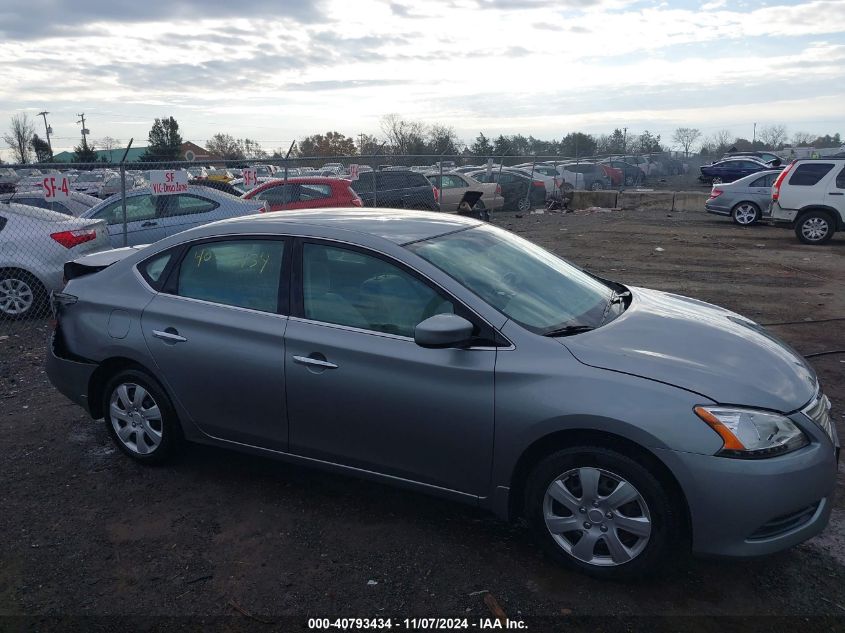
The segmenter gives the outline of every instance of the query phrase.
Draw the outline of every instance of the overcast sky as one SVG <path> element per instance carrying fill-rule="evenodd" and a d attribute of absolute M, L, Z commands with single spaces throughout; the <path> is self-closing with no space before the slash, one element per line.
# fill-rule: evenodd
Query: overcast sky
<path fill-rule="evenodd" d="M 467 144 L 481 131 L 489 136 L 518 133 L 556 139 L 570 131 L 603 132 L 627 125 L 630 134 L 647 129 L 668 139 L 676 126 L 694 126 L 709 134 L 724 128 L 750 138 L 753 125 L 786 124 L 790 132 L 845 133 L 845 0 L 244 0 L 26 0 L 0 0 L 0 129 L 15 112 L 48 110 L 57 152 L 79 142 L 78 113 L 84 112 L 93 139 L 109 136 L 143 145 L 154 117 L 175 115 L 185 139 L 202 144 L 217 131 L 255 138 L 269 151 L 311 133 L 337 130 L 350 135 L 379 132 L 379 117 L 392 111 L 408 118 L 452 125 Z"/>

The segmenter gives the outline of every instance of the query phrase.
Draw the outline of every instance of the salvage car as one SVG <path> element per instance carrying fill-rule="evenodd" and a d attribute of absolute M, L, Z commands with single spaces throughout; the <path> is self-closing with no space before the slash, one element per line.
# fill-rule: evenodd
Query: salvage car
<path fill-rule="evenodd" d="M 49 293 L 62 287 L 63 264 L 81 255 L 109 248 L 108 235 L 104 221 L 83 219 L 49 210 L 12 202 L 0 205 L 0 320 L 45 316 Z"/>
<path fill-rule="evenodd" d="M 729 183 L 724 183 L 714 186 L 708 199 L 705 203 L 705 210 L 709 213 L 726 216 L 730 216 L 735 223 L 745 227 L 760 222 L 764 211 L 768 211 L 771 201 L 771 189 L 781 169 L 758 172 Z"/>
<path fill-rule="evenodd" d="M 349 208 L 265 214 L 204 225 L 144 248 L 121 249 L 78 259 L 65 266 L 66 287 L 54 296 L 55 326 L 47 354 L 47 373 L 55 388 L 104 423 L 120 452 L 144 464 L 173 458 L 184 440 L 230 448 L 402 486 L 483 507 L 508 520 L 524 516 L 543 549 L 561 563 L 603 578 L 634 577 L 675 561 L 678 551 L 736 557 L 771 554 L 819 534 L 830 518 L 839 449 L 829 403 L 807 361 L 755 322 L 722 308 L 675 294 L 625 285 L 592 275 L 517 235 L 483 222 L 450 214 Z"/>

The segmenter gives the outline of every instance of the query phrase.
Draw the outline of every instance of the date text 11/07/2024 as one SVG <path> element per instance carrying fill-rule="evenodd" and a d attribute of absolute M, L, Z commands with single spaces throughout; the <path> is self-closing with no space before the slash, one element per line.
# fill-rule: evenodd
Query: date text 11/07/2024
<path fill-rule="evenodd" d="M 487 630 L 524 630 L 528 628 L 525 622 L 521 620 L 512 620 L 508 618 L 481 618 L 474 620 L 466 618 L 329 618 L 309 618 L 308 623 L 308 630 L 364 630 L 369 629 L 378 630 L 402 629 L 415 630 L 466 630 L 470 629 Z"/>

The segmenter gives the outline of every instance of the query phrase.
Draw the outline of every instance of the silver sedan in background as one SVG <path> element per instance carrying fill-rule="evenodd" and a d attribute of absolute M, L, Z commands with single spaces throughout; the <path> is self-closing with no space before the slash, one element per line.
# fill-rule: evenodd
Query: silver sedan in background
<path fill-rule="evenodd" d="M 619 284 L 589 274 L 523 238 L 488 224 L 449 214 L 349 208 L 265 214 L 205 225 L 142 249 L 121 249 L 79 259 L 66 266 L 67 287 L 54 297 L 57 325 L 47 356 L 47 375 L 60 392 L 102 419 L 120 451 L 144 464 L 171 458 L 183 438 L 369 478 L 481 506 L 508 520 L 524 515 L 544 550 L 561 562 L 602 578 L 634 577 L 675 561 L 678 548 L 691 546 L 694 553 L 739 557 L 769 554 L 816 536 L 829 520 L 839 446 L 826 399 L 808 362 L 756 323 L 717 306 L 673 294 Z"/>
<path fill-rule="evenodd" d="M 705 210 L 709 213 L 731 217 L 735 223 L 744 226 L 752 225 L 760 221 L 763 213 L 771 203 L 771 188 L 782 169 L 774 169 L 755 173 L 729 183 L 721 183 L 714 185 L 709 198 L 705 203 Z"/>
<path fill-rule="evenodd" d="M 263 210 L 263 203 L 243 200 L 209 187 L 189 185 L 187 192 L 173 195 L 154 196 L 148 187 L 126 192 L 126 229 L 128 246 L 151 243 L 187 229 L 217 220 L 253 214 Z M 123 204 L 121 195 L 114 195 L 84 213 L 82 217 L 106 220 L 111 243 L 115 247 L 124 246 Z"/>
<path fill-rule="evenodd" d="M 63 264 L 84 254 L 109 248 L 108 234 L 104 222 L 97 220 L 86 220 L 48 210 L 14 203 L 0 205 L 0 320 L 45 316 L 49 292 L 62 288 Z"/>

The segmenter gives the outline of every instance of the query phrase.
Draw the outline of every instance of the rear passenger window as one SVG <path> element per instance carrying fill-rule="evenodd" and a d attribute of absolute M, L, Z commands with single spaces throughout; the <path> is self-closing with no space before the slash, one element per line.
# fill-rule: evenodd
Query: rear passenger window
<path fill-rule="evenodd" d="M 176 216 L 196 214 L 209 212 L 215 209 L 219 206 L 215 201 L 198 196 L 186 194 L 171 196 L 167 209 L 167 216 Z"/>
<path fill-rule="evenodd" d="M 7 222 L 7 218 L 0 216 L 0 231 L 2 231 L 5 227 Z"/>
<path fill-rule="evenodd" d="M 835 165 L 827 163 L 804 163 L 799 165 L 790 178 L 788 184 L 796 186 L 814 186 L 832 170 Z"/>
<path fill-rule="evenodd" d="M 148 284 L 156 290 L 160 291 L 165 280 L 162 277 L 163 273 L 173 256 L 173 252 L 171 251 L 156 256 L 141 263 L 137 268 Z"/>
<path fill-rule="evenodd" d="M 181 263 L 179 271 L 176 292 L 179 296 L 267 312 L 277 312 L 279 305 L 279 289 L 284 249 L 284 242 L 280 240 L 234 240 L 199 244 L 190 248 Z"/>
<path fill-rule="evenodd" d="M 330 198 L 332 191 L 330 185 L 320 184 L 302 184 L 300 187 L 299 201 L 306 201 Z"/>
<path fill-rule="evenodd" d="M 845 189 L 845 167 L 838 173 L 836 179 L 836 187 L 840 189 Z"/>

